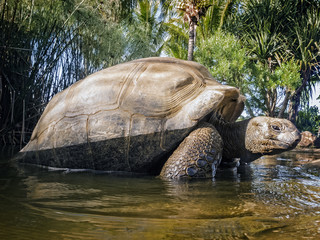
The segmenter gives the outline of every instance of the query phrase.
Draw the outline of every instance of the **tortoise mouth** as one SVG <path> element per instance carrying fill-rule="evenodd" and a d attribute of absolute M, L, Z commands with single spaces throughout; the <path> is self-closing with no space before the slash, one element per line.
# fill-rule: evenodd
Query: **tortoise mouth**
<path fill-rule="evenodd" d="M 290 141 L 286 142 L 282 142 L 282 145 L 287 147 L 284 149 L 288 150 L 291 150 L 295 148 L 298 144 L 300 142 L 300 138 L 296 138 L 294 141 L 288 142 Z"/>
<path fill-rule="evenodd" d="M 294 139 L 291 140 L 293 141 L 287 140 L 271 139 L 269 142 L 270 149 L 269 149 L 267 154 L 275 154 L 294 149 L 300 141 L 300 139 L 298 136 Z"/>
<path fill-rule="evenodd" d="M 300 142 L 301 138 L 300 132 L 297 130 L 295 131 L 285 131 L 285 132 L 280 134 L 277 139 L 275 139 L 277 145 L 281 146 L 279 147 L 288 150 L 290 150 L 296 147 L 299 142 Z"/>

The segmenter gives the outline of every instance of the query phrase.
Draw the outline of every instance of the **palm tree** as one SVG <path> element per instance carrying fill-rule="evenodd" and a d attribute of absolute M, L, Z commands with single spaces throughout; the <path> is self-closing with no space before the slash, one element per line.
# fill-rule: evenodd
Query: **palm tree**
<path fill-rule="evenodd" d="M 179 0 L 176 8 L 184 13 L 184 21 L 189 23 L 189 33 L 188 54 L 188 60 L 192 61 L 193 59 L 193 55 L 195 43 L 196 29 L 196 27 L 199 21 L 202 16 L 205 16 L 207 10 L 212 4 L 212 2 L 208 0 L 181 0 L 180 2 Z"/>
<path fill-rule="evenodd" d="M 170 37 L 166 44 L 166 53 L 172 56 L 183 59 L 193 59 L 193 52 L 195 48 L 195 40 L 200 41 L 211 37 L 215 31 L 223 26 L 230 15 L 236 0 L 208 1 L 200 1 L 196 2 L 179 0 L 181 1 L 173 1 L 177 7 L 170 10 L 178 9 L 179 12 L 170 16 L 166 23 L 167 30 Z M 191 15 L 189 8 L 196 8 L 191 6 L 191 5 L 197 3 L 198 7 L 202 5 L 202 13 L 195 16 L 196 12 L 195 10 Z M 183 23 L 181 20 L 181 14 L 177 13 L 182 13 L 185 20 Z M 194 23 L 190 22 L 194 20 Z"/>
<path fill-rule="evenodd" d="M 233 16 L 233 12 L 236 6 L 237 1 L 233 0 L 221 0 L 219 1 L 212 1 L 212 5 L 207 9 L 205 16 L 204 16 L 200 19 L 200 23 L 197 30 L 198 32 L 198 36 L 201 35 L 201 39 L 207 39 L 211 37 L 218 29 L 221 29 L 225 27 L 225 26 L 228 22 Z"/>
<path fill-rule="evenodd" d="M 177 58 L 182 59 L 187 59 L 188 57 L 188 42 L 189 36 L 188 36 L 186 24 L 180 21 L 180 18 L 174 17 L 170 17 L 170 19 L 165 23 L 166 31 L 167 31 L 169 36 L 165 43 L 164 47 L 164 51 L 166 55 Z"/>
<path fill-rule="evenodd" d="M 164 43 L 164 35 L 165 33 L 162 18 L 159 14 L 160 0 L 137 0 L 137 7 L 133 12 L 132 17 L 127 23 L 125 35 L 127 39 L 127 49 L 124 57 L 127 60 L 153 56 L 159 56 L 162 50 Z"/>

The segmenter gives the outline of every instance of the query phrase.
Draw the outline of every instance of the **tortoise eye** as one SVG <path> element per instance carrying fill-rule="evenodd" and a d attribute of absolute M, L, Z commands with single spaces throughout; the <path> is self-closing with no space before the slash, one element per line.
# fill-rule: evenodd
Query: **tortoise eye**
<path fill-rule="evenodd" d="M 278 131 L 280 131 L 280 127 L 276 125 L 273 125 L 271 126 L 273 130 Z"/>

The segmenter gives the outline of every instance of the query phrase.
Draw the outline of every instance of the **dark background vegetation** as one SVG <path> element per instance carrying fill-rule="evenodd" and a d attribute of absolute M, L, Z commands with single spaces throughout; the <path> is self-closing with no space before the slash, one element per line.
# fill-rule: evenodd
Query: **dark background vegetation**
<path fill-rule="evenodd" d="M 222 0 L 218 1 L 202 0 L 67 0 L 1 0 L 0 5 L 0 144 L 16 144 L 22 146 L 27 142 L 35 125 L 46 105 L 53 95 L 93 72 L 123 62 L 138 58 L 154 56 L 169 56 L 187 59 L 190 42 L 190 25 L 194 23 L 194 34 L 191 39 L 195 41 L 193 59 L 205 65 L 217 80 L 223 83 L 239 87 L 241 91 L 247 98 L 245 117 L 264 114 L 271 116 L 288 118 L 297 124 L 300 130 L 309 130 L 316 134 L 320 125 L 319 109 L 308 105 L 312 91 L 319 80 L 320 1 L 316 0 Z"/>

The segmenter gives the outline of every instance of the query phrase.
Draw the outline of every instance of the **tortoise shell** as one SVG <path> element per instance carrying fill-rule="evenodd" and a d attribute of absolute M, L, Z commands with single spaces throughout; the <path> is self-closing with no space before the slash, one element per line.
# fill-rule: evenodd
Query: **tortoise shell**
<path fill-rule="evenodd" d="M 62 168 L 81 168 L 116 171 L 149 172 L 160 171 L 165 157 L 173 151 L 176 147 L 192 130 L 199 122 L 204 121 L 209 114 L 216 112 L 227 121 L 234 121 L 243 110 L 239 107 L 243 102 L 238 89 L 221 84 L 214 80 L 207 69 L 198 63 L 170 58 L 145 58 L 117 65 L 97 72 L 75 83 L 63 91 L 54 96 L 45 109 L 34 130 L 30 141 L 22 150 L 24 162 Z"/>

